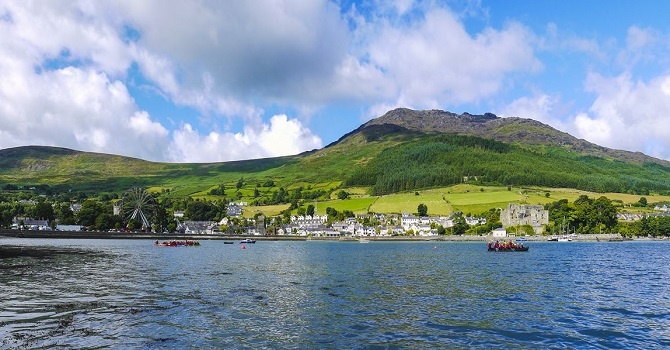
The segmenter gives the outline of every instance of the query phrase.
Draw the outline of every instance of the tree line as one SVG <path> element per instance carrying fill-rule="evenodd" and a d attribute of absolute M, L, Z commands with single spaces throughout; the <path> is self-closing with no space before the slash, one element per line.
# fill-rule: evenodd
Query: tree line
<path fill-rule="evenodd" d="M 385 149 L 376 157 L 354 171 L 344 182 L 345 186 L 369 186 L 372 196 L 431 187 L 448 186 L 464 182 L 466 178 L 475 183 L 483 185 L 526 186 L 538 186 L 558 188 L 573 188 L 600 193 L 609 192 L 647 194 L 651 191 L 670 194 L 670 168 L 654 163 L 637 165 L 590 156 L 577 156 L 561 150 L 538 151 L 472 136 L 442 135 L 414 141 Z"/>

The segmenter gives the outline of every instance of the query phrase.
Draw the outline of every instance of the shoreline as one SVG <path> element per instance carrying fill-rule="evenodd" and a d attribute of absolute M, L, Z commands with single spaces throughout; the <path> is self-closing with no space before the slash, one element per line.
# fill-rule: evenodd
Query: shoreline
<path fill-rule="evenodd" d="M 42 231 L 0 230 L 0 237 L 27 238 L 36 239 L 40 238 L 57 239 L 127 239 L 150 240 L 227 240 L 241 240 L 249 238 L 259 241 L 327 241 L 358 242 L 360 237 L 315 237 L 293 236 L 264 236 L 242 235 L 202 234 L 197 235 L 175 234 L 135 233 L 100 232 L 78 231 Z M 502 237 L 463 235 L 447 235 L 443 236 L 385 236 L 379 237 L 369 236 L 361 237 L 371 241 L 424 241 L 437 242 L 441 241 L 460 242 L 486 242 L 490 240 L 515 240 L 515 237 Z M 654 238 L 641 237 L 634 239 L 627 239 L 618 234 L 593 234 L 591 235 L 577 235 L 573 237 L 573 241 L 592 242 L 613 242 L 637 240 L 649 240 Z M 544 236 L 538 235 L 522 237 L 528 242 L 546 242 L 552 236 Z M 664 240 L 658 238 L 654 240 Z"/>

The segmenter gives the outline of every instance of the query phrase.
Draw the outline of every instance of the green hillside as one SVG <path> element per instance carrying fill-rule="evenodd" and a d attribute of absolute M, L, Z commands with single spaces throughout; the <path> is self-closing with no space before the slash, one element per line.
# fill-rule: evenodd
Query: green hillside
<path fill-rule="evenodd" d="M 478 183 L 487 185 L 536 186 L 556 188 L 572 188 L 595 192 L 647 193 L 651 190 L 664 193 L 670 191 L 670 167 L 652 163 L 634 164 L 592 156 L 577 156 L 559 149 L 553 149 L 547 152 L 540 152 L 518 146 L 472 136 L 441 135 L 429 137 L 387 148 L 367 164 L 357 169 L 344 183 L 349 186 L 370 186 L 372 195 L 380 195 L 424 188 L 448 186 L 464 182 Z"/>
<path fill-rule="evenodd" d="M 323 200 L 337 198 L 336 193 L 342 189 L 373 196 L 443 187 L 466 182 L 478 186 L 569 188 L 600 193 L 611 192 L 645 195 L 651 193 L 670 194 L 670 166 L 667 162 L 637 153 L 611 150 L 576 139 L 538 122 L 517 118 L 498 118 L 490 113 L 483 116 L 461 115 L 440 111 L 415 111 L 398 109 L 367 123 L 323 149 L 294 156 L 219 163 L 199 164 L 156 163 L 128 157 L 76 151 L 60 148 L 32 146 L 0 150 L 0 186 L 19 188 L 35 186 L 48 187 L 51 192 L 73 192 L 121 194 L 130 187 L 144 187 L 167 198 L 236 199 L 259 205 L 280 205 L 302 200 Z"/>

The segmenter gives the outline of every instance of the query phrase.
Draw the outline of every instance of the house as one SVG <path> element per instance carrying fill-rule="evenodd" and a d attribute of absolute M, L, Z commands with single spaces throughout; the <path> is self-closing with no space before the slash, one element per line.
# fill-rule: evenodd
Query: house
<path fill-rule="evenodd" d="M 301 216 L 291 216 L 291 223 L 298 225 L 302 227 L 313 227 L 325 224 L 327 222 L 328 216 L 326 215 L 316 215 L 312 216 L 308 215 L 304 216 L 300 215 Z"/>
<path fill-rule="evenodd" d="M 240 217 L 242 214 L 242 207 L 234 203 L 230 203 L 227 208 L 227 215 L 231 217 Z"/>
<path fill-rule="evenodd" d="M 26 217 L 15 217 L 12 221 L 12 229 L 18 229 L 39 230 L 41 231 L 46 230 L 51 230 L 48 220 L 37 220 L 32 218 Z"/>
<path fill-rule="evenodd" d="M 409 230 L 411 226 L 419 225 L 421 222 L 421 218 L 410 214 L 408 213 L 403 213 L 403 214 L 401 218 L 401 225 L 405 230 Z"/>
<path fill-rule="evenodd" d="M 497 238 L 504 238 L 508 236 L 508 235 L 505 228 L 495 228 L 491 233 L 492 237 Z"/>
<path fill-rule="evenodd" d="M 213 234 L 216 229 L 218 229 L 217 223 L 213 221 L 185 221 L 180 223 L 180 227 L 177 230 L 186 234 Z"/>

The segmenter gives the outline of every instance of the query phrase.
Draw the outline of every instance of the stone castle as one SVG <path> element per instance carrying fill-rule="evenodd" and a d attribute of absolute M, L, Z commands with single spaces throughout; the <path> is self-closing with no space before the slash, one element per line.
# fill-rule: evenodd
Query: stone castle
<path fill-rule="evenodd" d="M 531 225 L 536 234 L 541 234 L 544 225 L 548 224 L 549 220 L 549 212 L 541 205 L 526 205 L 511 203 L 509 203 L 507 208 L 501 211 L 500 218 L 502 224 L 504 228 L 522 225 Z"/>

